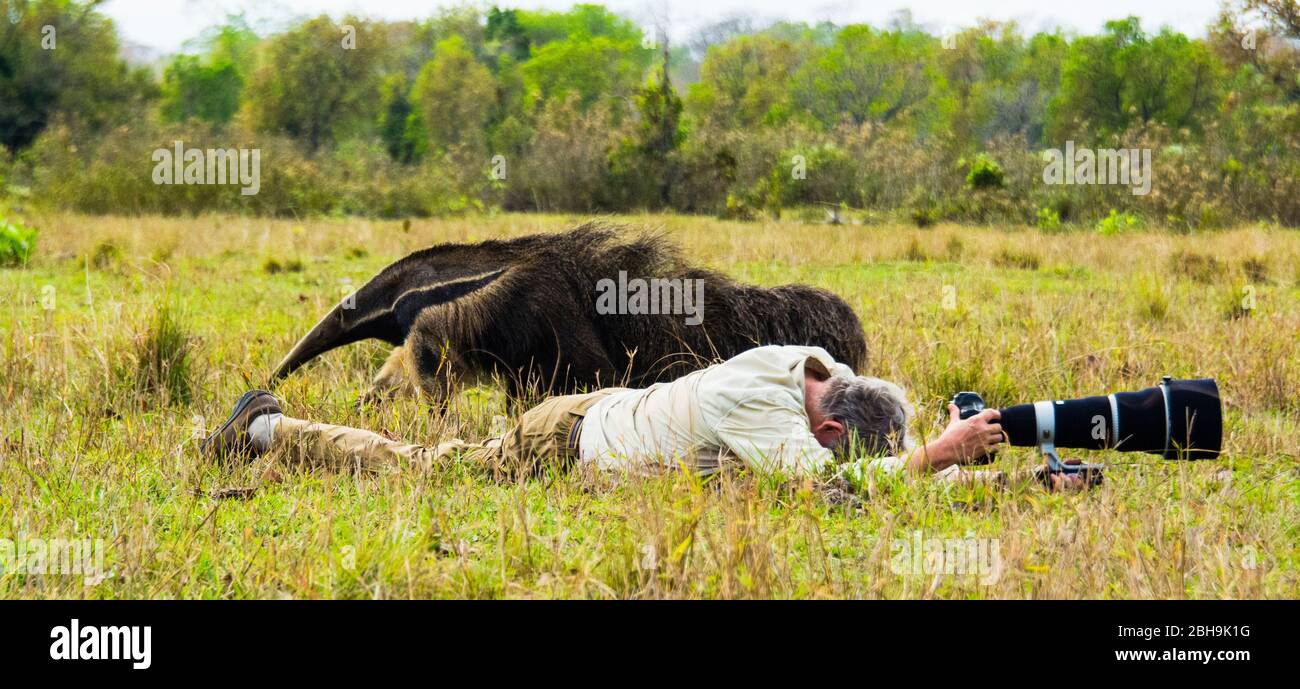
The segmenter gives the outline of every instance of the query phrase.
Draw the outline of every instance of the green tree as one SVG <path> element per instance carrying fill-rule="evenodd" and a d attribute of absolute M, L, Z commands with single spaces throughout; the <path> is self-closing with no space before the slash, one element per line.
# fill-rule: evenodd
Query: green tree
<path fill-rule="evenodd" d="M 436 48 L 433 59 L 422 68 L 414 84 L 411 97 L 413 105 L 431 148 L 445 150 L 462 146 L 481 148 L 484 142 L 484 129 L 496 103 L 496 86 L 490 70 L 476 60 L 474 55 L 458 35 L 439 42 Z"/>
<path fill-rule="evenodd" d="M 543 11 L 515 11 L 515 20 L 532 46 L 574 38 L 585 38 L 606 37 L 615 42 L 640 42 L 643 31 L 633 22 L 619 16 L 599 5 L 580 4 L 563 13 Z"/>
<path fill-rule="evenodd" d="M 624 140 L 613 157 L 611 168 L 616 180 L 615 188 L 627 190 L 627 195 L 619 205 L 646 203 L 661 208 L 669 205 L 672 188 L 676 175 L 674 155 L 683 138 L 680 122 L 683 106 L 670 81 L 668 52 L 665 48 L 663 63 L 658 79 L 652 79 L 640 90 L 635 99 L 639 120 L 634 137 Z"/>
<path fill-rule="evenodd" d="M 488 125 L 488 139 L 494 153 L 501 153 L 510 156 L 518 156 L 522 153 L 533 133 L 533 122 L 534 98 L 527 88 L 518 65 L 510 55 L 501 55 L 497 59 L 496 80 L 497 91 L 495 108 Z"/>
<path fill-rule="evenodd" d="M 256 47 L 261 40 L 241 15 L 233 15 L 223 24 L 206 31 L 197 42 L 198 52 L 194 55 L 177 55 L 164 71 L 161 92 L 160 113 L 166 121 L 183 121 L 190 118 L 221 124 L 229 122 L 240 107 L 244 88 L 255 67 Z"/>
<path fill-rule="evenodd" d="M 650 51 L 641 48 L 640 39 L 615 39 L 604 36 L 589 37 L 579 34 L 563 40 L 549 42 L 533 50 L 532 57 L 520 66 L 526 85 L 543 99 L 563 97 L 570 93 L 577 94 L 583 108 L 600 101 L 623 101 L 635 92 L 648 64 Z"/>
<path fill-rule="evenodd" d="M 1023 135 L 1031 146 L 1041 143 L 1048 104 L 1059 83 L 1061 65 L 1068 50 L 1068 43 L 1058 34 L 1039 34 L 1027 41 L 1020 35 L 1014 23 L 984 21 L 977 26 L 952 36 L 948 47 L 938 53 L 938 60 L 954 102 L 950 124 L 954 137 L 968 153 L 997 136 Z"/>
<path fill-rule="evenodd" d="M 164 72 L 160 108 L 163 119 L 171 121 L 182 121 L 193 118 L 220 124 L 228 122 L 238 110 L 244 77 L 233 62 L 226 60 L 206 62 L 198 56 L 180 55 L 173 59 Z"/>
<path fill-rule="evenodd" d="M 938 44 L 933 38 L 914 30 L 880 31 L 864 25 L 852 25 L 843 28 L 835 37 L 834 43 L 816 58 L 806 63 L 795 77 L 797 105 L 811 114 L 825 126 L 833 126 L 845 120 L 855 124 L 887 122 L 917 106 L 942 88 L 942 77 L 934 67 L 933 53 Z"/>
<path fill-rule="evenodd" d="M 1167 28 L 1153 36 L 1144 33 L 1136 16 L 1107 23 L 1104 35 L 1080 37 L 1073 42 L 1062 68 L 1061 89 L 1051 106 L 1052 127 L 1061 136 L 1076 129 L 1076 123 L 1084 123 L 1095 133 L 1109 133 L 1126 129 L 1132 122 L 1157 122 L 1174 128 L 1197 127 L 1201 118 L 1216 105 L 1221 94 L 1222 69 L 1203 42 L 1192 40 Z"/>
<path fill-rule="evenodd" d="M 516 61 L 526 60 L 530 54 L 530 40 L 525 30 L 519 21 L 519 13 L 516 9 L 504 10 L 493 7 L 488 10 L 485 31 L 485 38 L 489 41 L 496 41 L 501 51 Z"/>
<path fill-rule="evenodd" d="M 110 21 L 96 9 L 100 2 L 76 2 L 69 0 L 0 0 L 0 144 L 14 151 L 28 147 L 56 116 L 95 132 L 131 119 L 149 99 L 157 95 L 146 69 L 131 69 L 119 57 L 119 44 Z"/>
<path fill-rule="evenodd" d="M 503 28 L 516 23 L 529 46 L 528 59 L 518 62 L 520 76 L 536 103 L 555 98 L 566 98 L 569 93 L 578 94 L 582 108 L 603 100 L 611 104 L 611 113 L 617 118 L 621 109 L 636 92 L 653 59 L 654 51 L 642 46 L 643 33 L 636 24 L 613 13 L 598 5 L 576 5 L 569 12 L 515 11 L 512 20 L 498 19 Z"/>
<path fill-rule="evenodd" d="M 760 34 L 740 37 L 709 48 L 700 67 L 700 81 L 691 85 L 688 94 L 689 110 L 697 120 L 711 123 L 724 128 L 747 128 L 781 121 L 788 117 L 791 102 L 790 79 L 800 66 L 809 46 Z"/>
<path fill-rule="evenodd" d="M 256 50 L 262 39 L 248 25 L 243 15 L 233 15 L 228 17 L 225 23 L 211 28 L 202 33 L 198 40 L 199 52 L 208 55 L 213 62 L 231 62 L 242 75 L 251 75 L 256 65 Z"/>
<path fill-rule="evenodd" d="M 1293 102 L 1300 101 L 1300 0 L 1226 0 L 1223 5 L 1220 15 L 1210 29 L 1208 39 L 1216 55 L 1220 56 L 1229 69 L 1239 71 L 1243 66 L 1267 79 L 1270 85 L 1285 95 L 1286 99 Z"/>
<path fill-rule="evenodd" d="M 368 22 L 352 17 L 346 17 L 340 25 L 321 15 L 271 39 L 265 58 L 251 81 L 247 103 L 253 123 L 262 131 L 283 132 L 301 141 L 314 153 L 322 146 L 376 121 L 380 77 L 378 57 L 384 54 L 383 35 Z"/>
<path fill-rule="evenodd" d="M 408 126 L 413 110 L 409 97 L 409 88 L 405 77 L 401 72 L 388 76 L 381 87 L 379 123 L 379 134 L 390 157 L 398 162 L 409 163 L 415 159 L 419 148 L 418 142 L 412 140 Z"/>

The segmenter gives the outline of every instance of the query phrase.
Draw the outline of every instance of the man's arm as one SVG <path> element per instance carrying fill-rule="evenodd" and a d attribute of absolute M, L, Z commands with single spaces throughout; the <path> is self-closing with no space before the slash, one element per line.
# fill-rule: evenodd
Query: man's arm
<path fill-rule="evenodd" d="M 940 437 L 902 456 L 871 460 L 866 465 L 867 469 L 894 472 L 904 470 L 919 474 L 925 474 L 943 471 L 957 464 L 968 463 L 991 452 L 1004 438 L 997 409 L 988 409 L 968 419 L 960 419 L 957 406 L 949 404 L 950 422 Z"/>
<path fill-rule="evenodd" d="M 845 474 L 860 481 L 867 471 L 899 472 L 905 469 L 918 474 L 935 475 L 947 481 L 1004 486 L 1015 483 L 1044 483 L 1050 491 L 1086 489 L 1089 485 L 1084 476 L 1055 474 L 1043 476 L 1044 467 L 1033 468 L 1008 475 L 1001 471 L 971 470 L 959 467 L 994 450 L 1004 439 L 997 410 L 988 409 L 968 419 L 962 420 L 956 407 L 949 404 L 950 422 L 941 437 L 900 457 L 880 458 L 853 464 L 845 468 Z"/>
<path fill-rule="evenodd" d="M 832 451 L 821 446 L 808 427 L 806 418 L 774 395 L 751 397 L 720 421 L 715 431 L 724 444 L 748 465 L 766 471 L 779 470 L 794 474 L 819 472 L 833 463 Z M 939 438 L 901 457 L 870 460 L 856 468 L 889 471 L 907 470 L 921 475 L 941 471 L 959 463 L 965 463 L 989 453 L 1004 439 L 997 409 L 988 409 L 968 419 L 960 419 L 958 408 L 949 404 L 950 423 Z"/>
<path fill-rule="evenodd" d="M 906 468 L 913 472 L 941 471 L 955 464 L 967 463 L 991 453 L 1005 438 L 1000 422 L 1000 412 L 995 409 L 987 409 L 967 419 L 960 419 L 958 407 L 949 403 L 950 422 L 939 438 L 913 451 L 906 461 Z"/>

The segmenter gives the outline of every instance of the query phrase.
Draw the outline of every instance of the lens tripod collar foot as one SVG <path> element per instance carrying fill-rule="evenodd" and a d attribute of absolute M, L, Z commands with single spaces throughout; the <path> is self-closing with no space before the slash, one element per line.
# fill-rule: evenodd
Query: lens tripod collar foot
<path fill-rule="evenodd" d="M 1051 475 L 1076 476 L 1081 476 L 1085 484 L 1090 487 L 1100 485 L 1103 479 L 1104 464 L 1069 463 L 1062 461 L 1054 448 L 1048 446 L 1039 449 L 1045 461 L 1045 466 L 1040 467 L 1037 473 L 1039 479 L 1049 490 L 1052 486 Z"/>

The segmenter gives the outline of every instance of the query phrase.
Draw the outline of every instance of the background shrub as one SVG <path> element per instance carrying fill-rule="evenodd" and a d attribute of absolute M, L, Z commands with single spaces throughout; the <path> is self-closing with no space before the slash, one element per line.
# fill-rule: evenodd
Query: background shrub
<path fill-rule="evenodd" d="M 9 267 L 26 265 L 35 250 L 37 230 L 14 221 L 0 218 L 0 267 Z"/>

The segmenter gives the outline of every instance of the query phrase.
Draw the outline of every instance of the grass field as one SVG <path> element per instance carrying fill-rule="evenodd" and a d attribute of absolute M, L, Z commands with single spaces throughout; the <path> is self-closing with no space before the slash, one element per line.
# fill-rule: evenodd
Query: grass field
<path fill-rule="evenodd" d="M 1098 453 L 1086 459 L 1110 462 L 1106 485 L 1090 493 L 1057 495 L 1026 487 L 1002 491 L 924 481 L 881 481 L 854 501 L 831 501 L 817 488 L 772 486 L 737 471 L 706 481 L 683 475 L 615 481 L 565 474 L 500 486 L 472 467 L 378 477 L 293 471 L 244 498 L 213 497 L 257 480 L 251 468 L 214 466 L 200 458 L 195 444 L 334 302 L 392 260 L 424 245 L 563 229 L 580 217 L 507 215 L 404 223 L 355 220 L 286 221 L 237 218 L 103 218 L 56 214 L 31 219 L 42 231 L 37 256 L 26 269 L 0 269 L 0 538 L 103 539 L 107 575 L 90 577 L 0 572 L 0 596 L 96 598 L 567 597 L 947 597 L 1256 598 L 1300 595 L 1300 346 L 1300 233 L 1255 227 L 1185 237 L 1153 232 L 1104 237 L 1090 230 L 1048 235 L 1027 229 L 733 223 L 672 216 L 614 218 L 674 235 L 697 260 L 756 284 L 804 282 L 835 290 L 860 313 L 871 349 L 870 373 L 903 383 L 918 408 L 918 437 L 935 434 L 944 399 L 961 389 L 981 390 L 993 405 L 1148 387 L 1165 375 L 1218 377 L 1226 401 L 1225 455 L 1218 461 L 1182 464 L 1144 455 Z M 448 417 L 436 418 L 416 399 L 359 411 L 352 404 L 388 352 L 376 342 L 329 353 L 278 387 L 290 414 L 377 430 L 428 443 L 447 434 L 479 439 L 501 424 L 506 401 L 490 387 L 467 391 Z M 918 539 L 991 539 L 1001 564 L 997 577 L 894 567 L 900 544 Z M 1029 450 L 1002 452 L 1005 467 L 1034 461 Z"/>

